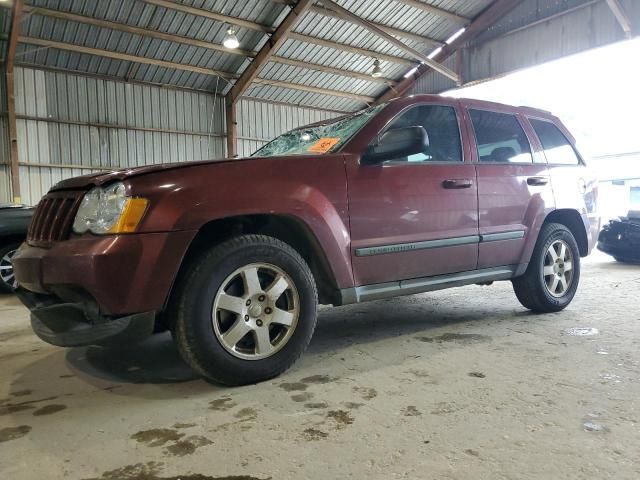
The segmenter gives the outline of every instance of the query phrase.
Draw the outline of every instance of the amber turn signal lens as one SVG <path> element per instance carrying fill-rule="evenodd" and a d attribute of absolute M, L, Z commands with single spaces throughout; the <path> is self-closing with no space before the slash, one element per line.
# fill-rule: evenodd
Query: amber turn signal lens
<path fill-rule="evenodd" d="M 145 214 L 148 204 L 148 200 L 143 198 L 127 198 L 126 204 L 120 217 L 116 224 L 111 229 L 109 233 L 115 234 L 120 233 L 131 233 L 135 232 L 139 223 Z"/>

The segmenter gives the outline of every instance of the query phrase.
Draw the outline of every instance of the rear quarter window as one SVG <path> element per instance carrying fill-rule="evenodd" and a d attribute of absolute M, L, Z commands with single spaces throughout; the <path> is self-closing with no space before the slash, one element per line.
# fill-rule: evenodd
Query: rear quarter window
<path fill-rule="evenodd" d="M 543 148 L 548 164 L 559 165 L 579 165 L 580 161 L 572 145 L 556 125 L 551 122 L 535 119 L 529 119 L 529 120 L 537 135 Z"/>

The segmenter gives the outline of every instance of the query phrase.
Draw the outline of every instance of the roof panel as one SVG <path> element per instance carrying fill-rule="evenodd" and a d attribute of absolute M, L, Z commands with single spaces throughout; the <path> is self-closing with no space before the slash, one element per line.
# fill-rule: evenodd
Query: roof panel
<path fill-rule="evenodd" d="M 24 20 L 23 34 L 29 36 L 228 72 L 242 72 L 250 62 L 242 56 L 218 51 L 45 16 L 34 13 Z M 370 73 L 376 53 L 405 58 L 404 64 L 381 60 L 384 78 L 401 79 L 414 59 L 403 51 L 360 26 L 333 16 L 310 12 L 303 17 L 295 28 L 296 32 L 376 52 L 360 54 L 289 39 L 280 48 L 277 55 L 303 62 L 329 66 L 366 75 Z M 112 0 L 28 0 L 29 5 L 68 12 L 213 43 L 220 45 L 226 33 L 227 25 L 215 20 L 149 4 L 141 0 L 120 1 Z M 117 77 L 143 82 L 168 84 L 188 88 L 228 90 L 229 83 L 214 76 L 112 59 L 29 45 L 19 45 L 19 62 Z M 393 0 L 338 0 L 341 5 L 363 18 L 392 28 L 443 41 L 460 28 L 459 24 L 445 17 L 440 17 Z M 365 96 L 376 96 L 386 89 L 383 84 L 351 76 L 271 62 L 259 74 L 265 81 L 297 83 Z M 278 25 L 289 11 L 289 7 L 266 0 L 249 0 L 242 2 L 226 0 L 171 0 L 177 3 L 270 26 Z M 253 85 L 246 94 L 270 100 L 345 110 L 357 110 L 363 106 L 361 100 L 313 93 L 263 83 Z M 467 17 L 473 17 L 488 5 L 492 0 L 419 0 Z M 237 28 L 237 35 L 244 50 L 257 50 L 267 41 L 268 35 L 252 29 Z M 398 37 L 407 45 L 427 55 L 434 48 L 433 44 L 410 37 Z"/>

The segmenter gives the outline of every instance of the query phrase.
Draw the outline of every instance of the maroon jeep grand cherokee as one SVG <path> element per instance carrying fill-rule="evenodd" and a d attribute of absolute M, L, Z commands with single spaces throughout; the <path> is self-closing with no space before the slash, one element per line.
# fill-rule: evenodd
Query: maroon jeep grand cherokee
<path fill-rule="evenodd" d="M 306 349 L 315 327 L 318 303 L 340 305 L 496 280 L 511 280 L 518 299 L 527 308 L 541 313 L 563 310 L 575 296 L 580 274 L 580 258 L 590 254 L 600 226 L 596 210 L 597 187 L 574 145 L 574 139 L 557 118 L 544 111 L 476 101 L 422 95 L 399 99 L 347 116 L 287 132 L 245 159 L 157 165 L 74 178 L 57 183 L 39 204 L 26 241 L 13 259 L 22 301 L 31 309 L 33 330 L 45 341 L 62 347 L 134 339 L 158 329 L 170 329 L 183 358 L 202 375 L 225 384 L 247 384 L 274 377 L 288 368 Z"/>

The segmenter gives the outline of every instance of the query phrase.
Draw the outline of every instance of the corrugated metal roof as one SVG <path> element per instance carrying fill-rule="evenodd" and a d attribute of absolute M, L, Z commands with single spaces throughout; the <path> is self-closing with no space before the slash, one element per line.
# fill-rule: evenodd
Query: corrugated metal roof
<path fill-rule="evenodd" d="M 48 16 L 35 11 L 23 21 L 23 36 L 199 67 L 239 75 L 249 63 L 249 59 L 239 55 Z M 293 31 L 299 34 L 366 50 L 372 52 L 347 52 L 294 39 L 287 40 L 277 53 L 278 56 L 313 64 L 329 66 L 367 75 L 370 71 L 376 54 L 383 55 L 381 65 L 385 77 L 399 80 L 415 61 L 402 50 L 354 23 L 313 11 L 305 14 Z M 116 23 L 189 38 L 220 45 L 225 36 L 227 25 L 219 21 L 138 0 L 125 1 L 103 0 L 28 0 L 26 5 L 76 14 Z M 231 85 L 215 76 L 76 52 L 25 44 L 19 44 L 16 61 L 23 64 L 39 65 L 145 82 L 205 90 L 226 92 Z M 258 98 L 336 109 L 356 110 L 363 106 L 363 100 L 283 87 L 268 83 L 281 81 L 373 98 L 385 90 L 385 84 L 351 76 L 271 62 L 260 73 L 263 83 L 253 84 L 247 93 Z M 339 0 L 341 5 L 361 17 L 381 25 L 409 32 L 411 37 L 400 38 L 405 44 L 426 54 L 435 47 L 427 41 L 418 41 L 417 36 L 443 41 L 461 27 L 456 22 L 392 0 Z M 283 3 L 266 0 L 252 0 L 241 2 L 222 0 L 172 0 L 176 4 L 201 9 L 273 27 L 280 23 L 289 10 Z M 491 0 L 466 1 L 460 0 L 421 0 L 427 3 L 470 18 L 476 15 L 489 4 Z M 238 27 L 237 33 L 242 49 L 256 51 L 267 41 L 268 35 L 258 29 Z M 392 61 L 384 55 L 405 59 L 400 61 Z"/>

